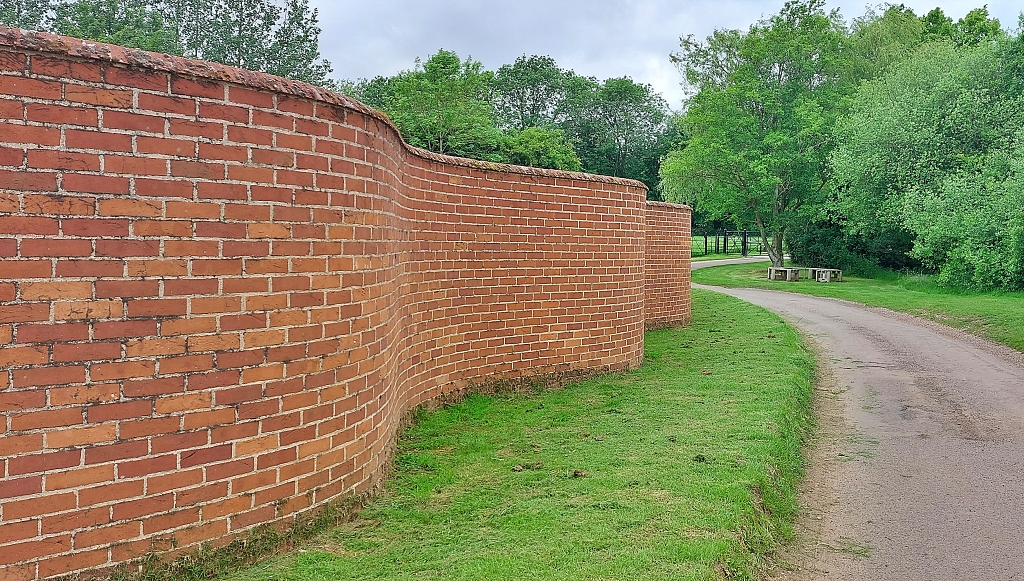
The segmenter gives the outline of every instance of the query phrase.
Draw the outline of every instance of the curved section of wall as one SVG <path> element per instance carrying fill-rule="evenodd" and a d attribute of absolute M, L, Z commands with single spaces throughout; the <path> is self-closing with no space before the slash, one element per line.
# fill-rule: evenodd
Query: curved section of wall
<path fill-rule="evenodd" d="M 132 50 L 0 27 L 0 488 L 0 565 L 7 579 L 33 579 L 105 567 L 157 550 L 221 542 L 260 523 L 286 519 L 333 498 L 375 486 L 402 413 L 416 404 L 477 382 L 539 374 L 633 368 L 643 360 L 645 245 L 650 236 L 643 184 L 626 180 L 460 160 L 408 148 L 384 116 L 342 96 L 261 74 Z"/>
<path fill-rule="evenodd" d="M 689 321 L 691 312 L 690 293 L 691 258 L 691 211 L 688 206 L 648 200 L 646 213 L 645 282 L 645 329 L 651 330 L 684 324 Z"/>

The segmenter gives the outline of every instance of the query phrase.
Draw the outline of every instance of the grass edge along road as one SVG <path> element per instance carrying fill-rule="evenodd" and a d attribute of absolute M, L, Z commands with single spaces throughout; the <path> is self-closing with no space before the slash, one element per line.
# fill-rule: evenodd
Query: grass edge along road
<path fill-rule="evenodd" d="M 930 276 L 889 274 L 876 278 L 844 277 L 846 282 L 824 284 L 805 279 L 798 282 L 779 282 L 766 280 L 766 262 L 718 266 L 692 271 L 692 282 L 701 284 L 737 288 L 757 288 L 790 292 L 848 300 L 874 307 L 882 307 L 938 322 L 1001 343 L 1024 353 L 1024 293 L 960 293 L 938 287 Z"/>
<path fill-rule="evenodd" d="M 647 333 L 644 367 L 635 371 L 598 377 L 559 390 L 495 396 L 472 396 L 460 404 L 418 416 L 416 424 L 401 435 L 394 472 L 383 494 L 364 508 L 357 519 L 321 535 L 299 550 L 228 577 L 232 580 L 468 579 L 755 579 L 778 543 L 789 537 L 797 507 L 795 486 L 802 474 L 801 444 L 809 429 L 814 360 L 793 329 L 764 309 L 717 293 L 694 290 L 694 320 L 688 327 Z"/>

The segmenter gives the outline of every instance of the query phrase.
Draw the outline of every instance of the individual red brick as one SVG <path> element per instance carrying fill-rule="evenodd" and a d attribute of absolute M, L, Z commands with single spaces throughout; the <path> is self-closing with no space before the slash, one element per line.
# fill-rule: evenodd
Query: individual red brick
<path fill-rule="evenodd" d="M 228 140 L 239 143 L 246 143 L 256 145 L 271 146 L 273 142 L 273 133 L 270 131 L 237 126 L 228 126 Z"/>
<path fill-rule="evenodd" d="M 37 171 L 16 171 L 0 170 L 0 182 L 4 188 L 12 190 L 39 191 L 56 191 L 56 173 Z M 0 127 L 0 133 L 4 128 Z"/>
<path fill-rule="evenodd" d="M 42 365 L 48 363 L 49 357 L 49 352 L 48 348 L 44 346 L 24 347 L 8 347 L 0 348 L 0 368 L 8 368 L 21 367 L 33 365 Z"/>
<path fill-rule="evenodd" d="M 30 217 L 20 216 L 0 215 L 0 234 L 27 235 L 55 235 L 59 233 L 59 223 L 56 219 L 47 217 Z"/>
<path fill-rule="evenodd" d="M 39 520 L 32 520 L 8 524 L 0 525 L 0 544 L 7 546 L 13 542 L 32 538 L 38 536 Z"/>
<path fill-rule="evenodd" d="M 181 468 L 186 468 L 195 466 L 208 464 L 229 459 L 232 455 L 232 444 L 223 444 L 223 445 L 195 450 L 186 451 L 180 453 L 180 464 Z"/>
<path fill-rule="evenodd" d="M 72 84 L 68 82 L 65 86 L 65 99 L 72 102 L 119 108 L 129 108 L 133 106 L 134 99 L 132 91 L 111 89 L 102 89 L 97 87 Z"/>
<path fill-rule="evenodd" d="M 163 211 L 161 202 L 153 200 L 108 199 L 103 200 L 99 200 L 98 205 L 99 214 L 105 216 L 126 216 L 149 217 L 160 217 Z"/>
<path fill-rule="evenodd" d="M 64 216 L 83 216 L 95 214 L 95 198 L 88 196 L 73 196 L 62 194 L 47 193 L 43 194 L 23 194 L 25 212 L 31 214 L 57 215 Z"/>
<path fill-rule="evenodd" d="M 157 326 L 156 321 L 121 321 L 99 322 L 94 323 L 93 328 L 93 335 L 95 339 L 123 338 L 155 336 L 157 333 Z"/>
<path fill-rule="evenodd" d="M 72 450 L 22 456 L 10 459 L 8 463 L 8 472 L 12 475 L 18 475 L 64 469 L 80 465 L 81 461 L 81 452 L 77 450 Z"/>
<path fill-rule="evenodd" d="M 64 300 L 84 298 L 92 298 L 92 283 L 87 281 L 78 282 L 74 281 L 41 281 L 29 282 L 21 282 L 20 289 L 22 300 L 30 301 L 49 300 Z"/>
<path fill-rule="evenodd" d="M 96 257 L 154 257 L 159 255 L 160 251 L 160 240 L 134 240 L 112 239 L 101 239 L 96 242 Z"/>
<path fill-rule="evenodd" d="M 59 82 L 39 80 L 17 76 L 4 75 L 0 77 L 0 94 L 50 100 L 59 100 L 62 96 L 62 88 Z"/>
<path fill-rule="evenodd" d="M 119 281 L 109 280 L 101 280 L 96 282 L 96 298 L 112 298 L 158 296 L 159 291 L 159 281 L 153 280 Z"/>
<path fill-rule="evenodd" d="M 6 478 L 0 481 L 0 499 L 4 499 L 40 493 L 42 489 L 42 476 L 32 476 L 34 477 L 16 478 Z M 4 516 L 9 520 L 14 520 L 15 516 L 8 514 Z"/>
<path fill-rule="evenodd" d="M 128 314 L 132 317 L 173 317 L 187 314 L 187 301 L 183 299 L 154 299 L 152 300 L 132 300 L 128 302 Z M 166 331 L 167 323 L 164 323 Z"/>
<path fill-rule="evenodd" d="M 104 170 L 106 173 L 123 174 L 127 174 L 135 176 L 163 176 L 167 175 L 167 162 L 162 159 L 154 159 L 136 156 L 124 156 L 108 155 L 104 157 Z"/>
<path fill-rule="evenodd" d="M 135 441 L 121 442 L 116 444 L 101 446 L 92 446 L 85 449 L 85 461 L 86 465 L 99 464 L 131 458 L 138 458 L 144 456 L 148 453 L 149 445 L 146 440 L 133 440 Z"/>
<path fill-rule="evenodd" d="M 0 119 L 22 120 L 23 118 L 24 106 L 22 100 L 8 99 L 0 99 Z"/>
<path fill-rule="evenodd" d="M 37 325 L 20 325 L 17 332 L 18 343 L 27 343 L 63 341 L 81 341 L 89 338 L 89 328 L 87 324 L 41 324 Z"/>
<path fill-rule="evenodd" d="M 5 144 L 13 144 L 18 143 L 31 144 L 41 146 L 55 146 L 60 144 L 61 136 L 61 130 L 57 128 L 47 127 L 28 126 L 10 123 L 0 123 L 0 135 L 3 135 Z"/>
<path fill-rule="evenodd" d="M 28 103 L 26 107 L 27 120 L 36 122 L 68 125 L 89 126 L 94 127 L 98 126 L 98 115 L 97 110 L 78 107 L 32 103 Z"/>
<path fill-rule="evenodd" d="M 69 149 L 86 149 L 107 152 L 132 152 L 132 139 L 130 135 L 109 133 L 97 131 L 90 131 L 67 129 L 65 133 L 66 144 Z"/>
<path fill-rule="evenodd" d="M 75 549 L 85 548 L 100 545 L 120 544 L 126 540 L 140 536 L 140 522 L 131 520 L 139 517 L 126 517 L 118 516 L 117 507 L 121 505 L 115 505 L 114 521 L 128 521 L 101 528 L 94 527 L 75 534 Z M 144 503 L 144 500 L 124 504 Z"/>
<path fill-rule="evenodd" d="M 175 118 L 170 118 L 170 134 L 194 137 L 203 137 L 211 139 L 222 139 L 224 136 L 224 123 L 205 121 L 194 121 Z"/>
<path fill-rule="evenodd" d="M 42 149 L 29 149 L 27 155 L 28 167 L 39 169 L 52 169 L 99 172 L 100 168 L 99 156 L 94 154 L 68 152 Z"/>
<path fill-rule="evenodd" d="M 217 163 L 177 160 L 171 160 L 171 175 L 178 177 L 187 177 L 220 180 L 225 178 L 225 167 L 223 163 Z"/>
<path fill-rule="evenodd" d="M 152 361 L 121 361 L 123 362 L 94 364 L 90 368 L 90 376 L 93 381 L 100 381 L 153 376 L 155 372 L 155 363 Z"/>
<path fill-rule="evenodd" d="M 5 52 L 0 52 L 0 70 L 11 71 L 21 71 L 25 69 L 26 63 L 26 55 L 18 53 L 3 51 Z"/>
<path fill-rule="evenodd" d="M 64 408 L 66 409 L 44 410 L 11 415 L 11 429 L 17 431 L 45 428 L 73 426 L 83 424 L 82 408 Z"/>
<path fill-rule="evenodd" d="M 136 193 L 142 196 L 176 197 L 179 198 L 192 198 L 194 187 L 192 182 L 186 181 L 159 180 L 153 179 L 137 178 L 135 181 Z"/>
<path fill-rule="evenodd" d="M 24 239 L 22 243 L 21 253 L 23 257 L 83 257 L 92 255 L 92 242 L 88 240 L 61 239 Z"/>
<path fill-rule="evenodd" d="M 200 518 L 199 507 L 183 510 L 146 519 L 143 521 L 144 531 L 147 534 L 152 534 L 185 526 L 199 522 Z"/>
<path fill-rule="evenodd" d="M 176 94 L 217 99 L 224 99 L 225 95 L 225 85 L 220 83 L 203 79 L 189 79 L 177 77 L 172 77 L 171 82 L 171 91 Z"/>
<path fill-rule="evenodd" d="M 20 436 L 5 435 L 0 441 L 0 455 L 7 456 L 22 455 L 35 452 L 41 452 L 43 448 L 42 434 L 37 433 Z"/>
<path fill-rule="evenodd" d="M 153 403 L 149 400 L 142 400 L 122 403 L 95 405 L 89 407 L 87 411 L 87 415 L 89 423 L 99 423 L 112 420 L 133 419 L 152 415 L 152 409 Z"/>
<path fill-rule="evenodd" d="M 0 323 L 16 323 L 44 321 L 49 319 L 49 304 L 19 304 L 17 305 L 8 305 L 0 308 Z"/>
<path fill-rule="evenodd" d="M 112 482 L 114 478 L 114 468 L 112 464 L 102 466 L 96 466 L 80 469 L 66 470 L 45 475 L 45 484 L 47 491 L 81 487 L 104 482 Z M 102 448 L 91 447 L 86 449 L 87 460 L 89 453 Z"/>
<path fill-rule="evenodd" d="M 103 194 L 125 194 L 129 193 L 130 184 L 128 178 L 108 176 L 94 175 L 71 173 L 66 173 L 63 178 L 62 183 L 63 189 L 74 192 L 96 193 Z"/>
<path fill-rule="evenodd" d="M 248 108 L 219 104 L 202 101 L 199 107 L 199 118 L 228 121 L 234 123 L 247 124 L 249 120 L 249 112 Z"/>
<path fill-rule="evenodd" d="M 121 343 L 102 343 L 94 342 L 92 343 L 68 344 L 58 344 L 53 346 L 53 362 L 59 362 L 84 361 L 117 359 L 121 357 Z"/>
<path fill-rule="evenodd" d="M 126 381 L 124 387 L 124 393 L 125 397 L 144 397 L 177 393 L 181 393 L 185 391 L 185 382 L 183 377 L 171 377 L 146 380 L 134 380 Z"/>
<path fill-rule="evenodd" d="M 135 481 L 120 482 L 82 489 L 78 491 L 79 502 L 78 503 L 79 507 L 87 507 L 102 503 L 109 503 L 115 501 L 141 496 L 144 490 L 144 480 L 133 480 Z M 74 508 L 74 498 L 72 494 L 72 508 Z"/>
<path fill-rule="evenodd" d="M 121 521 L 154 515 L 160 513 L 165 512 L 172 509 L 174 502 L 172 494 L 165 494 L 157 496 L 144 498 L 142 499 L 115 504 L 113 508 L 113 519 L 116 521 Z"/>
<path fill-rule="evenodd" d="M 165 127 L 165 119 L 162 117 L 117 111 L 108 111 L 104 113 L 103 126 L 108 129 L 116 129 L 145 132 L 154 133 L 164 133 Z"/>
<path fill-rule="evenodd" d="M 197 191 L 199 199 L 218 199 L 245 200 L 247 197 L 247 189 L 245 185 L 237 184 L 218 183 L 200 182 L 197 187 Z"/>
<path fill-rule="evenodd" d="M 58 260 L 57 264 L 56 273 L 57 277 L 119 277 L 123 276 L 124 270 L 124 265 L 123 261 L 100 260 Z"/>
<path fill-rule="evenodd" d="M 85 368 L 80 366 L 64 366 L 62 367 L 38 367 L 30 369 L 15 370 L 13 374 L 14 378 L 14 386 L 18 388 L 79 383 L 85 383 Z"/>
<path fill-rule="evenodd" d="M 87 237 L 124 237 L 129 235 L 129 224 L 128 220 L 95 219 L 91 218 L 85 219 L 66 219 L 61 221 L 61 228 L 65 235 Z"/>
<path fill-rule="evenodd" d="M 167 75 L 153 71 L 129 69 L 118 67 L 112 67 L 106 70 L 105 79 L 108 84 L 127 86 L 142 89 L 160 91 L 167 91 L 169 86 Z"/>
<path fill-rule="evenodd" d="M 182 97 L 171 97 L 146 93 L 139 93 L 138 106 L 139 109 L 152 111 L 162 114 L 167 113 L 192 116 L 196 114 L 196 100 Z"/>
<path fill-rule="evenodd" d="M 177 457 L 172 454 L 133 461 L 118 463 L 118 473 L 120 477 L 127 478 L 132 478 L 173 471 L 177 469 Z"/>
<path fill-rule="evenodd" d="M 18 148 L 0 147 L 0 166 L 21 166 L 25 158 L 25 150 Z M 50 151 L 48 150 L 30 150 L 33 151 Z"/>

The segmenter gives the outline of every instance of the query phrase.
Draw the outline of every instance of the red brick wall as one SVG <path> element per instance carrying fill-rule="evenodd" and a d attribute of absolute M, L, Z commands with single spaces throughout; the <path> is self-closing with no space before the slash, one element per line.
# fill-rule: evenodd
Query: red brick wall
<path fill-rule="evenodd" d="M 625 180 L 458 160 L 410 149 L 380 114 L 355 102 L 294 82 L 224 67 L 0 27 L 0 549 L 3 579 L 33 579 L 104 567 L 172 545 L 183 551 L 205 541 L 219 543 L 262 522 L 279 521 L 344 494 L 367 490 L 379 481 L 400 416 L 412 406 L 476 382 L 539 374 L 633 368 L 643 359 L 645 246 L 663 239 L 651 233 L 642 184 Z M 685 320 L 658 306 L 659 318 Z M 658 292 L 688 294 L 688 287 Z"/>
<path fill-rule="evenodd" d="M 691 209 L 684 205 L 650 201 L 647 205 L 646 216 L 645 281 L 645 328 L 649 330 L 683 324 L 690 320 Z"/>

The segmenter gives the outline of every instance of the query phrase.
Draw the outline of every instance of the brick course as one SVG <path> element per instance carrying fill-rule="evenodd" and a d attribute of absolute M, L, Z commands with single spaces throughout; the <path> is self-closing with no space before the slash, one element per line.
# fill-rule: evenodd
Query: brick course
<path fill-rule="evenodd" d="M 187 550 L 209 540 L 217 544 L 266 521 L 288 522 L 296 513 L 378 485 L 402 414 L 420 403 L 482 383 L 546 374 L 576 374 L 634 368 L 642 362 L 644 326 L 682 324 L 689 318 L 689 208 L 645 202 L 645 186 L 629 180 L 460 160 L 408 147 L 384 115 L 339 95 L 271 76 L 134 50 L 0 27 L 0 548 L 4 579 L 34 579 L 105 568 L 153 550 Z"/>

